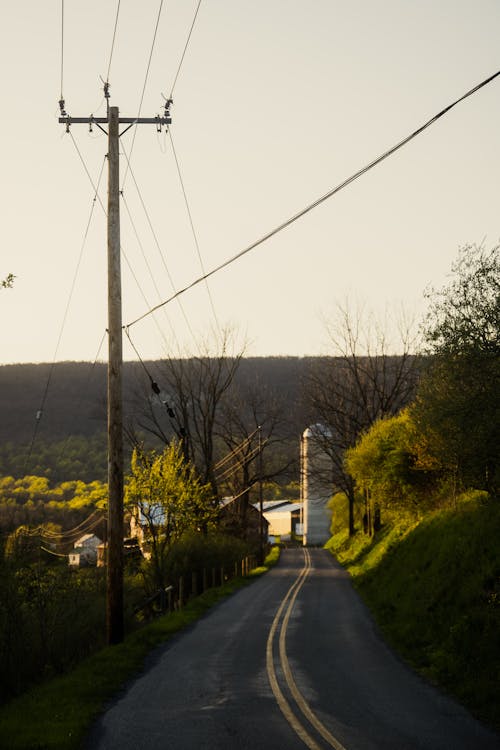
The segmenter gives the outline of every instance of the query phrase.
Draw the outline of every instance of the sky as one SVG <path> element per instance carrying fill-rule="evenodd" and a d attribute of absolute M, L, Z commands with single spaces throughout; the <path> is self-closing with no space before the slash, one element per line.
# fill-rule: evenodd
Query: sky
<path fill-rule="evenodd" d="M 263 236 L 401 140 L 458 97 L 500 69 L 498 0 L 236 0 L 202 0 L 184 58 L 179 66 L 199 0 L 91 0 L 1 1 L 0 59 L 3 76 L 0 158 L 1 169 L 0 278 L 15 274 L 15 288 L 0 291 L 0 363 L 106 359 L 106 244 L 107 138 L 99 129 L 73 124 L 70 133 L 58 121 L 61 94 L 72 117 L 105 116 L 102 81 L 109 76 L 111 100 L 123 116 L 156 116 L 174 86 L 170 134 L 149 125 L 136 126 L 121 137 L 121 230 L 124 325 L 131 322 Z M 130 326 L 124 341 L 124 359 L 148 359 L 217 351 L 221 331 L 231 330 L 231 347 L 250 356 L 285 355 L 305 356 L 332 353 L 328 330 L 340 307 L 370 310 L 381 316 L 401 309 L 417 320 L 425 313 L 424 289 L 445 285 L 459 247 L 474 243 L 492 247 L 500 241 L 500 77 L 463 102 L 393 156 L 268 241 L 157 312 Z"/>

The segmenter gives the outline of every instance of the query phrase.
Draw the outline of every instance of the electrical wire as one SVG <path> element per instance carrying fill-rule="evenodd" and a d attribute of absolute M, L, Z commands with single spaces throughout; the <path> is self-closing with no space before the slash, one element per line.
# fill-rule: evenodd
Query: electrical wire
<path fill-rule="evenodd" d="M 177 416 L 172 408 L 167 401 L 161 398 L 161 391 L 156 381 L 155 381 L 132 340 L 129 332 L 125 330 L 128 339 L 146 374 L 149 379 L 152 390 L 158 397 L 162 404 L 165 406 L 167 413 L 177 435 L 182 430 L 182 427 Z M 177 421 L 177 426 L 175 426 L 173 420 Z"/>
<path fill-rule="evenodd" d="M 226 480 L 230 477 L 235 475 L 239 470 L 244 469 L 245 465 L 253 459 L 260 451 L 260 447 L 258 446 L 251 450 L 248 454 L 243 456 L 240 458 L 235 458 L 234 463 L 227 468 L 220 474 L 216 474 L 216 481 L 221 482 Z"/>
<path fill-rule="evenodd" d="M 73 144 L 89 180 L 93 188 L 95 194 L 106 216 L 107 212 L 101 199 L 98 195 L 98 192 L 88 168 L 85 162 L 71 130 L 70 128 L 67 132 L 68 132 L 71 138 Z"/>
<path fill-rule="evenodd" d="M 91 175 L 70 128 L 69 133 L 80 160 L 96 195 L 98 201 L 105 216 L 107 216 L 107 211 L 98 193 Z M 124 250 L 122 245 L 120 245 L 120 250 L 123 257 L 139 291 L 146 305 L 150 305 L 144 292 L 132 267 Z"/>
<path fill-rule="evenodd" d="M 109 79 L 112 60 L 114 50 L 118 21 L 120 9 L 120 4 L 121 0 L 118 0 L 116 14 L 113 34 L 111 47 L 108 66 L 106 79 L 106 83 L 109 84 Z"/>
<path fill-rule="evenodd" d="M 125 326 L 129 328 L 141 321 L 157 310 L 175 300 L 185 293 L 199 284 L 235 262 L 298 220 L 349 185 L 393 154 L 419 135 L 461 102 L 494 80 L 500 75 L 500 71 L 498 71 L 474 87 L 435 115 L 416 130 L 378 157 L 300 211 L 224 262 L 207 273 L 196 279 L 185 287 L 179 290 L 160 304 L 150 309 L 140 316 Z"/>
<path fill-rule="evenodd" d="M 63 88 L 64 66 L 64 0 L 61 0 L 61 63 L 60 70 L 61 88 L 60 99 L 62 102 L 63 98 Z"/>
<path fill-rule="evenodd" d="M 198 2 L 194 16 L 187 38 L 180 61 L 175 75 L 173 83 L 170 90 L 170 94 L 169 98 L 173 100 L 173 95 L 174 91 L 186 53 L 191 37 L 201 4 L 201 0 L 198 0 Z"/>
<path fill-rule="evenodd" d="M 59 532 L 53 532 L 49 529 L 45 529 L 41 526 L 34 530 L 35 533 L 29 534 L 32 536 L 38 534 L 46 539 L 55 539 L 60 540 L 65 537 L 80 536 L 87 532 L 87 528 L 95 528 L 104 518 L 103 512 L 99 510 L 94 510 L 90 515 L 74 528 Z"/>
<path fill-rule="evenodd" d="M 139 118 L 140 116 L 149 74 L 152 57 L 154 49 L 164 0 L 160 0 L 159 8 L 156 21 L 151 47 L 146 70 L 145 78 L 139 105 L 137 117 Z M 131 158 L 135 143 L 137 132 L 137 125 L 135 125 L 130 152 L 130 158 Z M 128 163 L 123 179 L 122 188 L 124 187 L 130 167 L 130 163 Z"/>
<path fill-rule="evenodd" d="M 262 449 L 267 442 L 267 439 L 262 442 L 262 444 L 254 448 L 246 455 L 245 455 L 240 458 L 234 457 L 236 458 L 235 462 L 226 469 L 219 475 L 216 474 L 216 481 L 221 482 L 226 480 L 233 475 L 239 470 L 244 468 L 245 464 L 251 461 Z"/>
<path fill-rule="evenodd" d="M 257 482 L 252 482 L 252 483 L 248 485 L 240 492 L 236 495 L 231 496 L 231 498 L 228 504 L 238 499 L 249 492 L 256 483 Z"/>
<path fill-rule="evenodd" d="M 22 530 L 22 534 L 29 537 L 40 536 L 45 538 L 45 541 L 60 539 L 65 536 L 74 536 L 75 534 L 80 535 L 84 527 L 91 522 L 92 527 L 104 519 L 103 518 L 102 511 L 96 509 L 85 519 L 72 529 L 66 530 L 67 531 L 55 532 L 50 530 L 41 525 L 31 528 L 25 528 Z M 99 518 L 94 518 L 97 514 Z"/>
<path fill-rule="evenodd" d="M 66 558 L 69 556 L 68 555 L 60 553 L 54 552 L 54 551 L 47 548 L 42 545 L 40 545 L 40 549 L 45 552 L 57 557 L 62 558 Z"/>
<path fill-rule="evenodd" d="M 121 197 L 137 241 L 151 280 L 159 299 L 161 299 L 161 294 L 146 255 L 143 244 L 141 240 L 134 220 L 131 213 L 124 191 L 121 191 Z M 179 348 L 179 343 L 177 339 L 176 333 L 172 323 L 166 314 L 165 317 L 177 346 Z M 155 317 L 154 318 L 155 323 L 162 338 L 166 348 L 168 347 L 168 342 L 162 329 Z"/>
<path fill-rule="evenodd" d="M 218 462 L 214 466 L 214 470 L 221 468 L 233 455 L 244 448 L 252 439 L 258 431 L 258 428 L 257 428 L 239 444 L 227 454 Z"/>
<path fill-rule="evenodd" d="M 192 233 L 199 261 L 202 274 L 206 276 L 206 271 L 204 265 L 196 232 L 184 183 L 177 154 L 173 140 L 171 129 L 168 129 L 172 151 L 182 191 Z M 208 280 L 205 280 L 206 289 L 215 323 L 220 336 L 222 336 L 221 328 L 219 322 L 214 303 L 211 292 L 209 287 Z"/>
<path fill-rule="evenodd" d="M 127 154 L 126 148 L 123 148 L 123 152 L 127 161 L 127 164 L 135 186 L 151 232 L 158 252 L 172 289 L 175 290 L 175 285 L 164 255 L 150 216 L 130 163 L 130 158 L 131 154 Z M 187 327 L 193 339 L 196 340 L 194 333 L 187 315 L 181 302 L 179 301 L 179 308 L 184 319 Z M 162 304 L 158 305 L 158 309 L 162 308 Z"/>
<path fill-rule="evenodd" d="M 78 401 L 76 408 L 76 412 L 79 412 L 85 396 L 87 394 L 89 385 L 105 339 L 107 335 L 107 330 L 105 330 L 103 334 L 96 354 L 93 361 L 88 377 Z M 69 435 L 66 439 L 58 458 L 58 462 L 62 461 L 68 446 L 73 436 Z"/>
<path fill-rule="evenodd" d="M 89 216 L 85 230 L 83 239 L 69 294 L 52 361 L 43 393 L 40 405 L 36 415 L 35 423 L 32 437 L 27 454 L 25 459 L 23 471 L 26 472 L 27 467 L 32 455 L 33 449 L 47 397 L 55 366 L 60 344 L 67 320 L 69 310 L 75 287 L 88 235 L 89 230 L 92 220 L 100 183 L 104 168 L 105 161 L 103 161 L 97 184 L 94 190 L 94 195 Z"/>

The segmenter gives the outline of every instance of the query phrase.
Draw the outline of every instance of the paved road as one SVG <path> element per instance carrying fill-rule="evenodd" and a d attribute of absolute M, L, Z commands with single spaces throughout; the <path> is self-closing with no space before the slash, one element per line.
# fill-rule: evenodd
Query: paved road
<path fill-rule="evenodd" d="M 87 743 L 88 750 L 283 750 L 322 750 L 333 747 L 337 750 L 500 750 L 500 740 L 472 718 L 460 707 L 437 692 L 408 670 L 381 641 L 367 611 L 350 585 L 349 578 L 325 550 L 285 550 L 277 568 L 225 601 L 194 626 L 159 651 L 142 676 L 135 680 L 107 711 L 93 729 Z"/>

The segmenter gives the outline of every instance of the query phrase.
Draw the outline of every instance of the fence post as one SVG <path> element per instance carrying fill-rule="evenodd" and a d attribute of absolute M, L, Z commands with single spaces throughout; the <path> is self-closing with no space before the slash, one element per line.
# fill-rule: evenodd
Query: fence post
<path fill-rule="evenodd" d="M 198 577 L 197 572 L 192 572 L 192 595 L 196 597 L 198 593 Z"/>
<path fill-rule="evenodd" d="M 179 579 L 179 609 L 182 609 L 183 605 L 184 589 L 184 579 L 182 575 Z"/>

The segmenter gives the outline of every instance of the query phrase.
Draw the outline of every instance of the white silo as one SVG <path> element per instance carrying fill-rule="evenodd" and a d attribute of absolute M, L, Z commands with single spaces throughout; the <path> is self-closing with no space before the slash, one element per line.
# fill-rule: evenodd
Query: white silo
<path fill-rule="evenodd" d="M 326 506 L 332 495 L 332 461 L 324 449 L 325 440 L 330 433 L 328 428 L 320 424 L 315 424 L 305 430 L 301 439 L 301 470 L 303 513 L 303 544 L 322 545 L 326 543 L 330 537 L 331 510 Z"/>

